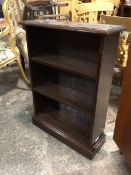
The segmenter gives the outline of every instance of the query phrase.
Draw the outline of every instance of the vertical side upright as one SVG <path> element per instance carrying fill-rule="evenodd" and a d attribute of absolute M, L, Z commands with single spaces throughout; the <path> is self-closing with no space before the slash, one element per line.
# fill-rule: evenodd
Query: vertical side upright
<path fill-rule="evenodd" d="M 104 135 L 104 131 L 105 125 L 106 115 L 108 106 L 108 102 L 109 98 L 111 85 L 113 73 L 113 69 L 115 61 L 115 60 L 117 57 L 117 52 L 119 37 L 119 33 L 116 33 L 111 35 L 105 36 L 103 36 L 101 44 L 101 51 L 100 49 L 101 55 L 101 61 L 99 69 L 100 69 L 99 75 L 98 88 L 96 100 L 96 106 L 94 122 L 93 126 L 92 131 L 91 145 L 95 143 L 99 138 L 100 136 Z"/>

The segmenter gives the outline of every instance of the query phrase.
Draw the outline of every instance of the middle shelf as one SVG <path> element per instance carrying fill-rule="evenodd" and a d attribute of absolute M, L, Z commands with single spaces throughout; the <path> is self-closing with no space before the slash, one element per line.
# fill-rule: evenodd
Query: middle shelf
<path fill-rule="evenodd" d="M 85 112 L 89 114 L 90 115 L 92 115 L 94 111 L 94 105 L 92 97 L 88 96 L 90 95 L 85 94 L 80 91 L 77 91 L 77 93 L 74 89 L 67 87 L 63 86 L 63 85 L 51 82 L 49 82 L 44 84 L 33 88 L 33 92 L 34 91 L 45 96 L 57 101 L 65 104 L 75 108 L 76 109 L 82 112 Z M 78 95 L 75 95 L 76 94 Z"/>

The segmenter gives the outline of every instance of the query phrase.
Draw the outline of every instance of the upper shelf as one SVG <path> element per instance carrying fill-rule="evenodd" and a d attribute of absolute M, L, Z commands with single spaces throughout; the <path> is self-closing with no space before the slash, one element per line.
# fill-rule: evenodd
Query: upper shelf
<path fill-rule="evenodd" d="M 57 21 L 56 23 L 56 20 L 28 20 L 20 23 L 23 25 L 28 26 L 37 26 L 47 28 L 57 29 L 60 30 L 60 29 L 64 30 L 77 31 L 90 33 L 94 33 L 104 35 L 109 35 L 115 33 L 120 32 L 125 29 L 125 27 L 118 25 L 101 24 L 93 24 L 78 22 L 77 23 L 71 22 L 65 22 Z"/>
<path fill-rule="evenodd" d="M 72 58 L 71 56 L 71 58 L 59 55 L 51 54 L 46 54 L 44 53 L 31 58 L 31 60 L 39 63 L 45 65 L 49 66 L 56 69 L 65 71 L 71 73 L 73 73 L 80 76 L 91 79 L 96 80 L 97 76 L 97 65 L 89 62 L 85 62 L 78 59 Z"/>

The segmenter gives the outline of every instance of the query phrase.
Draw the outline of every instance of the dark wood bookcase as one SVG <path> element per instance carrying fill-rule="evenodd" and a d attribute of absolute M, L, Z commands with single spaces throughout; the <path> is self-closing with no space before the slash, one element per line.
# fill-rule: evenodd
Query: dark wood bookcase
<path fill-rule="evenodd" d="M 24 24 L 27 34 L 30 68 L 32 87 L 34 106 L 34 110 L 33 123 L 70 146 L 85 156 L 91 159 L 99 149 L 104 142 L 105 138 L 104 131 L 105 122 L 111 83 L 112 79 L 114 61 L 116 57 L 119 35 L 122 28 L 121 26 L 102 25 L 95 25 L 80 23 L 71 23 L 35 21 L 25 21 Z"/>

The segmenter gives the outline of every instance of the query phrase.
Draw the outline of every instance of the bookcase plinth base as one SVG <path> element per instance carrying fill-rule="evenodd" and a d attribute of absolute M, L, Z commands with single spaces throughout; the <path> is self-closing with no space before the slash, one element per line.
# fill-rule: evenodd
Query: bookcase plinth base
<path fill-rule="evenodd" d="M 90 146 L 86 143 L 85 143 L 80 140 L 76 139 L 67 133 L 62 131 L 62 130 L 55 125 L 44 120 L 41 120 L 37 117 L 33 117 L 32 120 L 33 124 L 34 124 L 48 133 L 58 139 L 72 148 L 84 156 L 91 160 L 99 150 L 104 143 L 105 141 L 105 136 L 104 134 L 99 137 L 99 138 L 94 145 Z"/>

